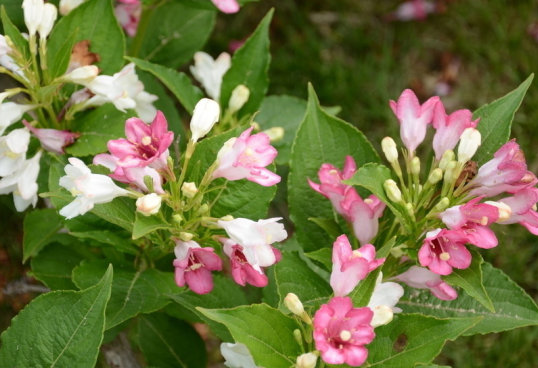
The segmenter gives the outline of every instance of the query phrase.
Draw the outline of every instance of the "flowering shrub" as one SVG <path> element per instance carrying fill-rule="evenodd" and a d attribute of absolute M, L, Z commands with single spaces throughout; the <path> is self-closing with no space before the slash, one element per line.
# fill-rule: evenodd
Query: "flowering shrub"
<path fill-rule="evenodd" d="M 538 179 L 527 167 L 522 149 L 509 137 L 512 119 L 530 84 L 532 76 L 511 93 L 475 111 L 459 110 L 448 114 L 439 96 L 420 103 L 414 92 L 406 89 L 396 101 L 387 102 L 400 126 L 400 138 L 386 137 L 380 142 L 386 165 L 362 133 L 321 106 L 312 86 L 308 87 L 308 102 L 288 96 L 265 96 L 268 85 L 270 12 L 233 56 L 223 53 L 215 59 L 201 50 L 212 28 L 217 9 L 225 13 L 239 12 L 240 1 L 59 1 L 59 17 L 55 5 L 38 0 L 23 1 L 24 29 L 16 27 L 3 7 L 1 13 L 4 35 L 0 36 L 0 70 L 19 84 L 0 93 L 0 194 L 12 194 L 16 211 L 28 211 L 24 221 L 23 258 L 30 261 L 33 276 L 53 291 L 33 299 L 1 336 L 0 361 L 7 366 L 46 366 L 91 367 L 97 363 L 101 345 L 129 334 L 132 349 L 139 349 L 147 366 L 206 366 L 206 346 L 192 323 L 205 323 L 222 342 L 221 352 L 229 367 L 322 367 L 327 365 L 412 367 L 430 364 L 446 342 L 462 335 L 485 334 L 538 324 L 538 309 L 532 299 L 502 272 L 483 260 L 480 252 L 500 245 L 494 231 L 498 226 L 518 223 L 538 235 Z M 267 216 L 277 189 L 287 185 L 290 225 L 286 218 Z M 412 2 L 416 19 L 434 11 L 426 2 Z M 175 69 L 189 61 L 191 77 Z M 182 125 L 178 111 L 189 116 L 188 130 Z M 409 10 L 401 9 L 396 19 L 410 19 Z M 287 183 L 281 180 L 280 172 L 289 172 Z"/>

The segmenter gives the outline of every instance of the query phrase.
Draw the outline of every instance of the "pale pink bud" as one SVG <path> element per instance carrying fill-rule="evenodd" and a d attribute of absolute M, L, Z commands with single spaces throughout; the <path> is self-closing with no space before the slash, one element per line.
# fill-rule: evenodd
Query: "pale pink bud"
<path fill-rule="evenodd" d="M 149 216 L 158 213 L 161 206 L 161 197 L 155 193 L 151 193 L 137 199 L 136 203 L 137 211 L 145 216 Z"/>
<path fill-rule="evenodd" d="M 296 368 L 315 368 L 317 363 L 318 355 L 312 352 L 308 352 L 310 353 L 305 353 L 297 357 L 296 364 Z"/>
<path fill-rule="evenodd" d="M 23 120 L 23 124 L 29 129 L 36 138 L 38 138 L 42 146 L 45 150 L 59 154 L 65 154 L 64 148 L 74 143 L 75 141 L 80 135 L 79 133 L 74 133 L 66 130 L 46 129 L 39 129 L 34 127 L 30 124 L 27 121 Z"/>
<path fill-rule="evenodd" d="M 235 0 L 211 0 L 216 7 L 221 11 L 228 14 L 234 13 L 238 12 L 240 8 L 239 3 Z"/>

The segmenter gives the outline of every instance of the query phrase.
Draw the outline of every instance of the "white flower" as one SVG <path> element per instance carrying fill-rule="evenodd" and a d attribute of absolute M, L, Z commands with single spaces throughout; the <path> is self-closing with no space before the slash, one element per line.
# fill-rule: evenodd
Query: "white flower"
<path fill-rule="evenodd" d="M 73 83 L 84 85 L 85 86 L 94 80 L 98 76 L 99 70 L 97 66 L 93 65 L 88 65 L 86 66 L 79 67 L 64 75 L 61 79 Z"/>
<path fill-rule="evenodd" d="M 117 186 L 110 177 L 98 174 L 92 174 L 89 168 L 80 160 L 76 158 L 69 158 L 70 164 L 66 165 L 64 170 L 67 175 L 60 178 L 59 184 L 71 192 L 76 197 L 74 201 L 61 209 L 59 213 L 68 219 L 81 215 L 91 210 L 95 204 L 107 203 L 119 196 L 127 196 L 129 192 Z"/>
<path fill-rule="evenodd" d="M 194 109 L 192 118 L 190 123 L 190 127 L 192 134 L 191 141 L 196 142 L 203 137 L 209 132 L 219 119 L 220 111 L 219 105 L 216 101 L 206 98 L 202 98 L 196 105 Z"/>
<path fill-rule="evenodd" d="M 476 152 L 478 148 L 481 144 L 481 134 L 477 129 L 473 128 L 466 128 L 463 132 L 461 136 L 460 141 L 458 148 L 458 162 L 465 163 L 471 159 Z"/>
<path fill-rule="evenodd" d="M 10 54 L 12 53 L 12 49 L 9 45 L 5 36 L 0 34 L 0 65 L 22 77 L 26 79 L 22 70 L 19 65 L 17 65 L 13 59 Z"/>
<path fill-rule="evenodd" d="M 44 5 L 45 5 L 43 0 L 24 0 L 22 4 L 23 11 L 24 15 L 24 20 L 29 33 L 30 37 L 35 36 L 37 29 L 41 22 L 42 15 L 44 11 Z"/>
<path fill-rule="evenodd" d="M 41 39 L 45 39 L 49 35 L 52 28 L 57 17 L 57 9 L 53 4 L 47 3 L 43 5 L 41 18 L 37 30 L 41 38 Z"/>
<path fill-rule="evenodd" d="M 83 3 L 86 0 L 60 0 L 59 6 L 59 10 L 60 14 L 64 16 Z"/>
<path fill-rule="evenodd" d="M 35 207 L 38 198 L 37 196 L 38 186 L 36 182 L 40 167 L 39 162 L 41 155 L 41 151 L 39 151 L 33 158 L 26 160 L 19 166 L 18 170 L 0 180 L 0 194 L 13 193 L 15 208 L 20 212 L 24 211 L 30 204 Z"/>
<path fill-rule="evenodd" d="M 399 300 L 404 295 L 404 290 L 402 286 L 393 282 L 388 282 L 382 283 L 382 275 L 381 271 L 376 281 L 375 287 L 368 304 L 368 307 L 373 311 L 374 315 L 370 325 L 376 327 L 387 324 L 392 321 L 393 313 L 401 312 L 400 308 L 395 307 Z"/>
<path fill-rule="evenodd" d="M 35 105 L 23 104 L 19 104 L 12 102 L 0 103 L 0 135 L 2 135 L 7 127 L 16 122 L 19 121 L 26 112 L 35 108 Z"/>
<path fill-rule="evenodd" d="M 247 347 L 243 344 L 239 343 L 221 343 L 220 349 L 222 354 L 225 359 L 224 365 L 230 368 L 257 368 L 252 356 L 249 351 Z"/>
<path fill-rule="evenodd" d="M 283 224 L 277 222 L 283 218 L 273 218 L 261 220 L 255 222 L 251 220 L 242 218 L 238 218 L 230 221 L 219 220 L 218 225 L 223 228 L 231 239 L 243 247 L 243 252 L 247 260 L 256 270 L 260 271 L 260 267 L 266 267 L 270 266 L 276 262 L 276 257 L 270 244 L 286 239 L 287 233 L 284 229 Z"/>
<path fill-rule="evenodd" d="M 151 193 L 137 199 L 136 203 L 137 211 L 145 216 L 149 216 L 158 213 L 161 206 L 161 197 L 155 193 Z"/>
<path fill-rule="evenodd" d="M 195 79 L 201 83 L 208 96 L 215 100 L 219 100 L 222 81 L 224 75 L 231 66 L 231 58 L 229 54 L 225 52 L 221 53 L 215 61 L 209 54 L 200 51 L 195 53 L 194 58 L 195 65 L 190 67 L 190 70 Z"/>
<path fill-rule="evenodd" d="M 30 140 L 30 133 L 26 128 L 13 130 L 5 136 L 0 137 L 0 176 L 6 176 L 11 174 L 16 171 L 25 160 L 26 153 Z"/>

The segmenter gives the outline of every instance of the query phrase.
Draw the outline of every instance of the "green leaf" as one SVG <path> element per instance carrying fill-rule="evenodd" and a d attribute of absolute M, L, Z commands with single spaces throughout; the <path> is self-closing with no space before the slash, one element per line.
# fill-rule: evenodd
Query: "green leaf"
<path fill-rule="evenodd" d="M 66 37 L 71 34 L 76 33 L 75 43 L 86 39 L 91 42 L 91 51 L 99 55 L 100 60 L 97 64 L 101 69 L 103 74 L 112 74 L 118 71 L 124 63 L 123 56 L 125 52 L 125 40 L 124 35 L 115 17 L 111 0 L 92 0 L 83 3 L 57 22 L 52 31 L 48 39 L 47 46 L 47 53 L 52 56 L 66 52 L 61 49 L 66 47 Z"/>
<path fill-rule="evenodd" d="M 293 330 L 298 328 L 297 322 L 293 319 L 284 315 L 279 311 L 264 304 L 245 306 L 230 309 L 211 309 L 197 308 L 207 317 L 223 324 L 229 329 L 235 341 L 245 344 L 254 358 L 256 365 L 275 368 L 288 368 L 295 364 L 296 359 L 302 352 L 298 344 L 293 337 Z"/>
<path fill-rule="evenodd" d="M 189 77 L 185 73 L 174 70 L 161 65 L 151 63 L 141 59 L 130 57 L 125 57 L 130 61 L 135 63 L 137 67 L 152 74 L 162 82 L 173 94 L 177 99 L 191 115 L 197 102 L 204 97 L 203 92 L 197 87 L 193 85 Z"/>
<path fill-rule="evenodd" d="M 176 303 L 167 306 L 167 312 L 174 316 L 178 316 L 193 321 L 202 321 L 208 324 L 214 333 L 220 338 L 225 341 L 231 341 L 232 339 L 226 327 L 208 318 L 199 311 L 197 307 L 209 309 L 224 308 L 231 308 L 241 305 L 248 304 L 248 302 L 242 288 L 230 279 L 221 275 L 215 274 L 213 279 L 214 281 L 214 287 L 211 293 L 202 295 L 194 293 L 190 290 L 179 294 L 168 296 Z"/>
<path fill-rule="evenodd" d="M 147 269 L 143 271 L 137 271 L 125 269 L 120 269 L 116 267 L 111 297 L 106 310 L 106 329 L 109 329 L 141 313 L 150 313 L 161 309 L 170 301 L 166 295 L 179 292 L 180 290 L 175 283 L 173 273 L 168 273 L 152 269 Z M 106 268 L 106 264 L 101 261 L 93 261 L 91 262 L 84 262 L 73 270 L 73 281 L 79 288 L 83 288 L 95 282 L 102 270 Z"/>
<path fill-rule="evenodd" d="M 101 244 L 107 245 L 112 247 L 122 252 L 134 255 L 138 255 L 138 250 L 136 246 L 132 243 L 131 239 L 121 236 L 118 231 L 106 230 L 93 230 L 89 231 L 83 231 L 79 232 L 73 231 L 69 232 L 69 234 L 77 238 L 85 240 L 93 240 L 92 245 L 101 246 Z M 97 242 L 99 244 L 94 244 Z"/>
<path fill-rule="evenodd" d="M 332 269 L 332 249 L 330 248 L 322 248 L 311 252 L 305 253 L 306 256 L 311 259 L 321 264 L 330 272 Z"/>
<path fill-rule="evenodd" d="M 97 204 L 92 210 L 93 213 L 100 217 L 125 229 L 132 232 L 136 212 L 134 200 L 122 197 L 118 197 L 111 202 L 103 204 Z"/>
<path fill-rule="evenodd" d="M 9 37 L 18 50 L 21 52 L 24 58 L 28 60 L 30 56 L 28 42 L 22 35 L 20 31 L 17 28 L 11 21 L 7 13 L 6 12 L 6 8 L 2 4 L 1 14 L 1 18 L 4 31 L 4 34 Z"/>
<path fill-rule="evenodd" d="M 410 315 L 396 315 L 392 322 L 375 330 L 376 336 L 373 342 L 368 345 L 369 354 L 366 367 L 381 367 L 410 368 L 419 363 L 430 363 L 439 353 L 447 340 L 453 340 L 479 322 L 481 318 L 441 319 L 412 314 Z"/>
<path fill-rule="evenodd" d="M 45 294 L 36 298 L 21 312 L 12 321 L 11 327 L 2 334 L 2 347 L 0 351 L 0 360 L 4 366 L 15 367 L 94 367 L 103 337 L 105 321 L 105 308 L 110 297 L 112 278 L 112 267 L 110 266 L 97 284 L 82 291 L 58 291 Z"/>
<path fill-rule="evenodd" d="M 155 313 L 148 315 L 141 315 L 138 319 L 138 329 L 137 342 L 148 364 L 157 367 L 162 368 L 193 367 L 191 368 L 205 367 L 207 364 L 207 360 L 204 341 L 202 339 L 191 325 L 183 321 L 178 320 L 161 313 Z"/>
<path fill-rule="evenodd" d="M 495 309 L 489 296 L 483 285 L 482 266 L 484 261 L 479 253 L 473 250 L 472 253 L 472 261 L 470 266 L 466 269 L 461 270 L 455 268 L 451 274 L 442 278 L 451 285 L 463 288 L 468 295 L 474 298 L 490 311 L 495 313 Z"/>
<path fill-rule="evenodd" d="M 227 107 L 233 90 L 239 85 L 242 84 L 249 88 L 250 94 L 249 99 L 245 105 L 240 109 L 240 116 L 247 114 L 252 114 L 258 110 L 267 90 L 269 82 L 268 75 L 268 71 L 271 58 L 269 48 L 270 43 L 269 38 L 269 27 L 274 11 L 272 8 L 262 20 L 254 32 L 234 54 L 232 58 L 232 65 L 223 78 L 220 97 L 220 103 L 223 108 Z"/>
<path fill-rule="evenodd" d="M 172 227 L 167 223 L 158 215 L 145 216 L 137 211 L 135 221 L 133 225 L 133 229 L 132 238 L 137 239 L 142 237 L 154 231 L 161 229 L 166 229 Z"/>
<path fill-rule="evenodd" d="M 7 14 L 15 26 L 19 27 L 25 26 L 23 12 L 20 0 L 0 0 L 0 4 L 6 9 Z"/>
<path fill-rule="evenodd" d="M 23 227 L 23 262 L 25 262 L 31 257 L 33 257 L 39 253 L 42 248 L 53 240 L 53 237 L 63 225 L 62 217 L 57 213 L 55 209 L 38 209 L 27 213 L 24 220 Z"/>
<path fill-rule="evenodd" d="M 146 32 L 142 36 L 139 54 L 136 49 L 131 55 L 146 60 L 173 68 L 178 68 L 190 59 L 196 51 L 200 50 L 206 42 L 214 26 L 216 11 L 210 10 L 198 9 L 176 1 L 177 2 L 164 2 L 148 15 Z"/>
<path fill-rule="evenodd" d="M 282 127 L 284 130 L 284 137 L 280 140 L 271 144 L 278 150 L 278 155 L 275 162 L 280 165 L 289 164 L 291 153 L 291 147 L 298 128 L 304 117 L 306 110 L 306 101 L 295 97 L 284 95 L 275 95 L 266 97 L 261 104 L 259 113 L 255 117 L 255 121 L 259 123 L 260 127 L 264 130 L 274 127 Z"/>
<path fill-rule="evenodd" d="M 308 266 L 295 252 L 284 252 L 281 261 L 275 265 L 275 277 L 278 293 L 280 297 L 280 304 L 282 305 L 284 299 L 288 293 L 295 293 L 299 298 L 305 307 L 314 310 L 318 309 L 320 305 L 326 302 L 332 293 L 332 290 L 328 282 L 321 277 L 311 269 Z"/>
<path fill-rule="evenodd" d="M 323 229 L 311 222 L 308 218 L 333 218 L 334 215 L 330 201 L 310 188 L 307 178 L 317 181 L 317 174 L 320 167 L 323 163 L 329 163 L 341 168 L 347 155 L 351 155 L 356 161 L 358 168 L 367 162 L 378 161 L 379 157 L 371 145 L 361 132 L 349 124 L 337 118 L 326 113 L 321 107 L 313 89 L 309 85 L 309 98 L 306 115 L 298 130 L 293 144 L 288 183 L 288 194 L 290 209 L 290 216 L 295 225 L 299 242 L 304 247 L 305 251 L 311 251 L 325 247 L 330 247 L 334 240 L 329 237 Z"/>
<path fill-rule="evenodd" d="M 452 301 L 442 301 L 433 296 L 426 290 L 413 290 L 401 299 L 398 305 L 407 313 L 420 313 L 445 318 L 475 317 L 479 316 L 484 317 L 477 325 L 467 331 L 464 335 L 482 334 L 498 332 L 531 325 L 538 325 L 538 308 L 533 300 L 522 289 L 500 270 L 495 268 L 488 263 L 484 263 L 482 267 L 484 287 L 492 301 L 495 312 L 491 312 L 476 300 L 468 295 L 460 293 L 457 299 Z"/>
<path fill-rule="evenodd" d="M 337 222 L 333 219 L 317 218 L 309 218 L 309 222 L 310 221 L 316 224 L 324 230 L 325 230 L 328 235 L 332 238 L 336 239 L 339 235 L 343 234 L 344 232 L 340 227 Z"/>
<path fill-rule="evenodd" d="M 124 132 L 126 119 L 130 117 L 130 114 L 118 110 L 111 104 L 106 104 L 88 112 L 77 114 L 72 130 L 81 133 L 81 135 L 74 144 L 65 149 L 68 154 L 79 157 L 93 155 L 107 151 L 107 142 L 112 139 L 117 139 L 126 136 Z"/>
<path fill-rule="evenodd" d="M 67 71 L 71 57 L 74 45 L 77 41 L 77 29 L 68 35 L 63 37 L 60 44 L 58 46 L 58 52 L 54 53 L 48 52 L 47 55 L 47 62 L 48 72 L 51 80 L 62 75 Z M 53 86 L 51 87 L 57 88 L 57 86 Z"/>
<path fill-rule="evenodd" d="M 508 141 L 510 135 L 512 122 L 515 114 L 519 107 L 535 75 L 531 74 L 520 86 L 503 97 L 481 107 L 473 113 L 473 119 L 479 118 L 481 119 L 477 127 L 481 134 L 482 144 L 472 159 L 482 164 L 491 159 L 495 151 Z"/>

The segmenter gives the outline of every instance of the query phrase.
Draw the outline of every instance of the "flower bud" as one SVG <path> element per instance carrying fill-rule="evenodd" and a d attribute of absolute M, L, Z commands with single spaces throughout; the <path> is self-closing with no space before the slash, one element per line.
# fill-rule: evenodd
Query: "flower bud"
<path fill-rule="evenodd" d="M 216 101 L 206 98 L 202 98 L 196 105 L 194 109 L 192 118 L 190 123 L 190 127 L 192 134 L 191 141 L 196 142 L 207 134 L 217 122 L 219 119 L 220 113 L 220 109 L 219 105 Z"/>
<path fill-rule="evenodd" d="M 449 199 L 447 197 L 443 197 L 435 206 L 434 208 L 434 212 L 441 212 L 448 208 L 448 207 L 450 203 Z"/>
<path fill-rule="evenodd" d="M 473 128 L 466 128 L 463 132 L 461 136 L 460 141 L 458 148 L 458 162 L 465 163 L 471 159 L 476 152 L 478 148 L 481 144 L 481 134 L 477 129 Z"/>
<path fill-rule="evenodd" d="M 260 124 L 255 121 L 254 121 L 249 125 L 254 128 L 252 129 L 257 132 L 261 130 Z"/>
<path fill-rule="evenodd" d="M 205 203 L 204 204 L 200 206 L 197 212 L 197 213 L 202 215 L 208 213 L 209 211 L 209 205 Z"/>
<path fill-rule="evenodd" d="M 192 240 L 194 236 L 192 233 L 186 232 L 180 232 L 179 237 L 181 240 L 187 242 Z"/>
<path fill-rule="evenodd" d="M 35 36 L 38 27 L 41 21 L 42 14 L 44 9 L 44 4 L 43 0 L 24 0 L 22 4 L 23 11 L 24 15 L 24 21 L 28 30 L 29 36 L 31 37 Z"/>
<path fill-rule="evenodd" d="M 193 198 L 196 194 L 198 191 L 198 190 L 195 183 L 193 182 L 185 182 L 182 184 L 181 191 L 185 197 L 189 198 Z"/>
<path fill-rule="evenodd" d="M 439 182 L 443 177 L 443 171 L 439 168 L 437 168 L 433 170 L 428 179 L 428 182 L 433 185 Z"/>
<path fill-rule="evenodd" d="M 390 200 L 397 203 L 402 201 L 402 197 L 401 192 L 398 186 L 394 180 L 390 179 L 388 179 L 383 184 L 385 191 L 387 195 Z"/>
<path fill-rule="evenodd" d="M 293 334 L 294 338 L 299 345 L 302 346 L 303 344 L 303 340 L 301 332 L 299 329 L 294 329 Z"/>
<path fill-rule="evenodd" d="M 419 175 L 420 173 L 420 160 L 419 158 L 415 156 L 411 161 L 410 165 L 411 173 L 414 175 Z"/>
<path fill-rule="evenodd" d="M 42 11 L 40 22 L 37 27 L 37 31 L 42 39 L 45 39 L 49 35 L 52 28 L 57 17 L 57 10 L 54 5 L 46 2 L 43 6 Z"/>
<path fill-rule="evenodd" d="M 97 66 L 93 65 L 86 65 L 88 66 L 83 66 L 75 69 L 69 73 L 64 75 L 62 79 L 66 81 L 82 85 L 86 85 L 90 83 L 99 74 L 99 70 Z"/>
<path fill-rule="evenodd" d="M 262 132 L 269 136 L 269 138 L 272 144 L 273 143 L 282 140 L 284 136 L 285 131 L 284 128 L 280 127 L 273 127 Z"/>
<path fill-rule="evenodd" d="M 222 217 L 221 216 L 220 220 L 225 221 L 230 221 L 234 220 L 234 217 L 231 215 L 226 215 Z"/>
<path fill-rule="evenodd" d="M 498 214 L 498 218 L 496 222 L 502 222 L 507 220 L 511 217 L 512 213 L 512 210 L 510 206 L 503 202 L 490 201 L 486 201 L 483 203 L 488 204 L 497 207 L 499 212 Z"/>
<path fill-rule="evenodd" d="M 284 299 L 284 303 L 287 308 L 294 314 L 298 316 L 300 316 L 304 313 L 304 309 L 303 305 L 295 293 L 288 293 Z"/>
<path fill-rule="evenodd" d="M 182 224 L 181 223 L 184 219 L 182 215 L 180 214 L 174 214 L 172 217 L 173 221 L 178 224 Z"/>
<path fill-rule="evenodd" d="M 455 173 L 455 170 L 457 163 L 456 161 L 450 161 L 446 166 L 446 167 L 444 175 L 444 181 L 447 182 L 452 182 L 454 178 L 453 177 Z"/>
<path fill-rule="evenodd" d="M 448 150 L 444 152 L 439 164 L 439 168 L 443 170 L 443 171 L 446 170 L 447 167 L 450 162 L 454 161 L 455 155 L 453 151 L 452 150 Z"/>
<path fill-rule="evenodd" d="M 296 368 L 315 368 L 317 362 L 318 356 L 314 353 L 313 352 L 309 352 L 301 355 L 297 357 L 296 364 Z"/>
<path fill-rule="evenodd" d="M 145 216 L 149 216 L 158 213 L 161 205 L 161 197 L 155 193 L 151 193 L 137 199 L 136 203 L 137 211 Z"/>
<path fill-rule="evenodd" d="M 62 16 L 64 16 L 83 3 L 86 0 L 60 0 L 59 7 L 59 11 Z"/>
<path fill-rule="evenodd" d="M 229 102 L 228 110 L 232 114 L 240 110 L 245 104 L 248 100 L 250 95 L 250 90 L 245 85 L 241 84 L 236 86 L 232 92 Z"/>
<path fill-rule="evenodd" d="M 382 147 L 382 149 L 388 162 L 390 163 L 394 162 L 398 160 L 398 153 L 396 144 L 394 141 L 391 137 L 384 137 L 381 143 Z"/>
<path fill-rule="evenodd" d="M 373 312 L 373 317 L 370 323 L 371 326 L 375 328 L 380 326 L 385 325 L 391 322 L 393 318 L 393 312 L 391 308 L 389 306 L 385 305 L 379 305 L 372 308 L 371 308 Z"/>
<path fill-rule="evenodd" d="M 405 206 L 407 212 L 411 218 L 414 218 L 415 214 L 414 213 L 414 207 L 412 203 L 406 203 Z"/>

